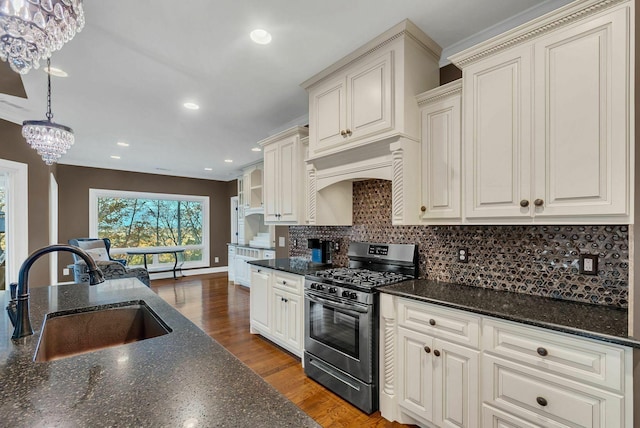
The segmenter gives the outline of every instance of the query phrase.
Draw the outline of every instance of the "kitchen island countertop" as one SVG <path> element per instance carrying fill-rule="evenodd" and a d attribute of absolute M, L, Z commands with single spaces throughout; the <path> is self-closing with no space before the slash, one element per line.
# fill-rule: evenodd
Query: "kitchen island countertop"
<path fill-rule="evenodd" d="M 628 336 L 628 313 L 626 309 L 596 305 L 511 292 L 495 290 L 429 280 L 411 280 L 380 287 L 378 291 L 385 293 L 472 312 L 586 337 L 636 348 L 640 348 L 640 341 Z"/>
<path fill-rule="evenodd" d="M 0 420 L 3 425 L 16 427 L 51 426 L 79 427 L 90 426 L 182 427 L 187 426 L 266 426 L 317 427 L 316 423 L 291 402 L 138 280 L 129 278 L 109 281 L 95 286 L 79 284 L 31 288 L 31 319 L 35 333 L 14 343 L 10 338 L 13 328 L 5 312 L 0 317 Z M 142 300 L 173 330 L 166 335 L 49 362 L 33 362 L 45 313 L 121 302 Z M 0 290 L 0 299 L 6 307 L 9 299 L 8 292 Z"/>

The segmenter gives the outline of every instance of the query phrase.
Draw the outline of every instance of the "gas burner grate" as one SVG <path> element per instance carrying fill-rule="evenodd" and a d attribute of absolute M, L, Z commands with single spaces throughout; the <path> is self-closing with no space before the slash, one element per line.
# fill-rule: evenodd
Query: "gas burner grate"
<path fill-rule="evenodd" d="M 394 283 L 407 279 L 408 277 L 399 273 L 391 272 L 376 271 L 364 269 L 350 268 L 335 268 L 321 271 L 314 273 L 317 277 L 329 279 L 337 282 L 365 287 L 374 287 Z"/>

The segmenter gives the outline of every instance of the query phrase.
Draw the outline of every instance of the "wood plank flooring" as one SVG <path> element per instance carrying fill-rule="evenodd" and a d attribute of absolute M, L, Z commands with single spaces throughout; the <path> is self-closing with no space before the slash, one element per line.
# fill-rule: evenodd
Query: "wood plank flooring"
<path fill-rule="evenodd" d="M 156 293 L 228 350 L 320 424 L 324 427 L 403 427 L 404 425 L 387 421 L 381 417 L 379 411 L 368 416 L 322 386 L 307 378 L 304 373 L 299 359 L 258 335 L 249 334 L 249 289 L 228 281 L 226 273 L 217 274 L 152 281 L 151 287 Z"/>

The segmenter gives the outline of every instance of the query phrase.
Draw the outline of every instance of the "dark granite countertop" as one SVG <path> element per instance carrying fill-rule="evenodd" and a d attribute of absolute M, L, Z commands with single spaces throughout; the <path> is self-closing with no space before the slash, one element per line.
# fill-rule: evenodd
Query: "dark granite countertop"
<path fill-rule="evenodd" d="M 640 348 L 640 341 L 628 337 L 628 312 L 624 309 L 582 303 L 523 294 L 428 280 L 411 280 L 377 288 L 380 292 L 464 310 L 518 322 L 632 347 Z"/>
<path fill-rule="evenodd" d="M 262 267 L 286 272 L 302 276 L 311 274 L 317 271 L 332 268 L 331 264 L 314 263 L 306 259 L 300 258 L 283 258 L 280 259 L 248 261 L 249 264 Z"/>
<path fill-rule="evenodd" d="M 96 286 L 80 285 L 63 285 L 31 289 L 31 319 L 35 333 L 14 343 L 10 338 L 13 328 L 5 312 L 0 316 L 0 425 L 16 427 L 52 426 L 78 427 L 127 426 L 144 427 L 221 426 L 318 426 L 312 419 L 177 311 L 137 280 L 129 278 L 109 281 Z M 38 341 L 44 315 L 51 312 L 142 299 L 172 330 L 171 334 L 49 362 L 36 362 L 32 360 Z M 8 292 L 0 290 L 0 301 L 6 306 L 9 299 Z"/>

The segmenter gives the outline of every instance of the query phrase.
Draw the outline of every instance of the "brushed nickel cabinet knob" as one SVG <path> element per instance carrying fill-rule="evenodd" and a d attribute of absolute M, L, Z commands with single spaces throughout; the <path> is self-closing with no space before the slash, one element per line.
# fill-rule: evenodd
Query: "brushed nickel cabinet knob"
<path fill-rule="evenodd" d="M 520 201 L 520 206 L 524 208 L 528 207 L 529 205 L 529 201 L 524 199 Z"/>
<path fill-rule="evenodd" d="M 534 201 L 534 205 L 537 207 L 540 207 L 544 205 L 544 203 L 543 199 L 537 199 Z"/>

